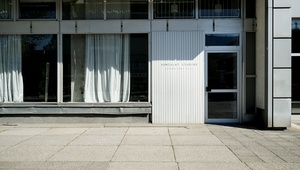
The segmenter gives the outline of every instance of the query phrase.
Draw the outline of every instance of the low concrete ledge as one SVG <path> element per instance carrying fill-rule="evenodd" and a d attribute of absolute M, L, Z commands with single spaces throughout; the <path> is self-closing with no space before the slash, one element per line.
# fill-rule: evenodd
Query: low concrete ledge
<path fill-rule="evenodd" d="M 23 114 L 41 114 L 39 115 L 48 114 L 53 114 L 64 115 L 75 114 L 82 115 L 89 114 L 93 115 L 102 114 L 106 114 L 111 115 L 116 114 L 120 115 L 133 114 L 151 114 L 152 107 L 150 103 L 132 103 L 124 104 L 126 103 L 118 104 L 120 103 L 100 104 L 74 104 L 76 103 L 68 104 L 31 104 L 19 103 L 17 104 L 7 104 L 0 106 L 0 115 Z"/>

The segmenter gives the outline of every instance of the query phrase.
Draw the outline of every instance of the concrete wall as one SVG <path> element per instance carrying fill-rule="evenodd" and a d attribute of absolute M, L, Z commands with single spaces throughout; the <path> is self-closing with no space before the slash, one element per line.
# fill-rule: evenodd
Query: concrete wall
<path fill-rule="evenodd" d="M 265 1 L 260 0 L 256 0 L 256 12 L 257 20 L 256 45 L 256 77 L 256 105 L 258 109 L 264 110 L 265 108 L 265 58 L 265 8 Z"/>

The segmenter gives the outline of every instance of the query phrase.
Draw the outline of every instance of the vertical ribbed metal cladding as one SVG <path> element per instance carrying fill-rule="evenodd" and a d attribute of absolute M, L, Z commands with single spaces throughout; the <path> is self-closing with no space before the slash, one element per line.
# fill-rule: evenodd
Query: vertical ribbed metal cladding
<path fill-rule="evenodd" d="M 153 109 L 153 123 L 203 123 L 204 119 L 204 71 L 204 57 L 203 52 L 202 37 L 202 33 L 197 31 L 183 31 L 179 32 L 153 32 L 152 37 L 152 69 Z"/>

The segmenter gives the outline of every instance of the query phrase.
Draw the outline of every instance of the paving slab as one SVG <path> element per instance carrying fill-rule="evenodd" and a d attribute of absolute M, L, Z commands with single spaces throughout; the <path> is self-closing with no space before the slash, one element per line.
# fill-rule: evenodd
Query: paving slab
<path fill-rule="evenodd" d="M 109 167 L 108 170 L 178 170 L 178 168 L 177 163 L 173 162 L 112 162 Z"/>
<path fill-rule="evenodd" d="M 169 136 L 165 135 L 157 135 L 159 136 L 153 135 L 126 135 L 123 140 L 121 144 L 121 145 L 125 145 L 130 146 L 130 145 L 147 146 L 171 146 L 171 141 Z"/>
<path fill-rule="evenodd" d="M 26 125 L 10 127 L 0 127 L 0 169 L 92 169 L 105 169 L 103 170 L 128 169 L 168 169 L 174 170 L 191 169 L 273 169 L 299 169 L 300 157 L 300 129 L 290 128 L 280 131 L 251 129 L 251 128 L 214 125 L 185 126 L 169 125 L 156 125 L 152 124 L 146 125 L 117 124 L 111 125 L 74 125 Z"/>
<path fill-rule="evenodd" d="M 49 161 L 110 161 L 112 158 L 117 148 L 117 146 L 67 146 L 50 158 Z"/>
<path fill-rule="evenodd" d="M 169 128 L 169 131 L 170 135 L 196 135 L 209 134 L 213 134 L 208 130 L 210 129 L 204 128 L 194 128 L 184 127 L 181 127 L 177 128 Z"/>
<path fill-rule="evenodd" d="M 41 135 L 79 135 L 86 131 L 89 128 L 52 128 L 40 134 Z"/>
<path fill-rule="evenodd" d="M 85 146 L 83 145 L 98 146 L 116 146 L 120 145 L 122 138 L 123 140 L 124 135 L 81 135 L 69 144 L 70 145 L 80 145 Z"/>
<path fill-rule="evenodd" d="M 19 145 L 36 146 L 61 146 L 66 145 L 72 141 L 78 136 L 76 135 L 41 135 L 36 135 L 38 136 L 34 136 L 27 140 L 20 143 Z"/>
<path fill-rule="evenodd" d="M 179 169 L 182 170 L 251 170 L 246 164 L 242 163 L 221 163 L 217 162 L 209 163 L 190 163 L 180 162 L 179 165 Z"/>
<path fill-rule="evenodd" d="M 174 155 L 174 154 L 171 146 L 120 146 L 117 151 L 112 160 L 113 161 L 130 162 L 134 161 L 149 162 L 171 161 L 175 162 Z"/>
<path fill-rule="evenodd" d="M 209 135 L 205 134 L 207 135 L 191 135 L 187 136 L 183 135 L 172 135 L 171 137 L 173 146 L 185 146 L 189 145 L 193 146 L 200 145 L 224 145 L 218 138 L 213 135 Z"/>
<path fill-rule="evenodd" d="M 130 127 L 127 132 L 126 135 L 157 135 L 155 136 L 160 135 L 168 135 L 168 128 L 164 127 Z"/>
<path fill-rule="evenodd" d="M 0 153 L 0 161 L 45 161 L 61 149 L 64 147 L 62 146 L 14 146 L 16 147 L 12 147 L 5 150 Z"/>
<path fill-rule="evenodd" d="M 32 137 L 31 135 L 0 135 L 0 146 L 4 146 L 2 145 L 8 146 L 12 146 L 22 142 Z"/>
<path fill-rule="evenodd" d="M 31 136 L 39 134 L 48 130 L 50 129 L 48 128 L 10 128 L 12 129 L 8 129 L 4 131 L 0 132 L 0 136 L 5 135 L 33 135 Z"/>
<path fill-rule="evenodd" d="M 0 146 L 0 152 L 10 147 L 9 145 L 4 145 L 6 146 Z"/>
<path fill-rule="evenodd" d="M 253 162 L 258 163 L 263 163 L 264 161 L 257 156 L 255 155 L 236 155 L 241 162 L 248 163 L 255 163 Z"/>
<path fill-rule="evenodd" d="M 127 132 L 128 128 L 129 127 L 103 127 L 101 128 L 90 128 L 86 130 L 83 134 L 86 135 L 121 135 L 119 134 L 123 135 Z"/>
<path fill-rule="evenodd" d="M 52 162 L 34 161 L 19 161 L 15 162 L 11 161 L 1 162 L 0 160 L 0 169 L 12 169 L 16 170 L 20 169 L 25 170 L 30 170 L 34 169 L 39 170 L 43 169 L 52 170 L 81 170 L 87 166 L 89 162 Z"/>
<path fill-rule="evenodd" d="M 179 162 L 192 162 L 196 161 L 201 162 L 240 162 L 238 158 L 225 146 L 174 146 L 176 161 Z"/>
<path fill-rule="evenodd" d="M 248 166 L 253 170 L 299 170 L 300 168 L 300 163 L 247 163 Z"/>
<path fill-rule="evenodd" d="M 98 162 L 93 161 L 92 162 L 88 162 L 88 164 L 83 168 L 81 169 L 84 170 L 108 170 L 110 163 L 111 162 L 102 162 L 96 161 Z"/>

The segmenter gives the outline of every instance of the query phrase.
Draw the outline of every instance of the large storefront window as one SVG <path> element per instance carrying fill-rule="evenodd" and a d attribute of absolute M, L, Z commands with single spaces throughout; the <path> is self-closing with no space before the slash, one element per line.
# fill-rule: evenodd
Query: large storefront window
<path fill-rule="evenodd" d="M 148 102 L 148 34 L 99 34 L 97 35 L 63 35 L 63 47 L 64 79 L 63 88 L 64 102 L 87 102 L 91 103 L 114 102 L 121 102 L 138 101 Z"/>
<path fill-rule="evenodd" d="M 99 0 L 77 0 L 73 1 L 67 0 L 63 0 L 63 20 L 79 20 L 92 19 L 96 20 L 111 19 L 148 19 L 148 0 L 105 0 L 107 1 Z"/>
<path fill-rule="evenodd" d="M 292 22 L 292 101 L 300 101 L 300 78 L 299 80 L 300 64 L 300 19 L 293 19 Z"/>
<path fill-rule="evenodd" d="M 55 1 L 57 0 L 35 0 L 37 1 L 29 0 L 20 0 L 19 5 L 19 19 L 56 19 L 56 5 Z"/>
<path fill-rule="evenodd" d="M 241 9 L 240 0 L 200 0 L 198 1 L 199 7 L 199 18 L 240 18 L 241 16 Z"/>
<path fill-rule="evenodd" d="M 57 39 L 56 35 L 1 35 L 0 38 L 0 102 L 56 102 L 57 100 Z"/>
<path fill-rule="evenodd" d="M 154 0 L 154 19 L 184 19 L 195 18 L 195 1 L 193 0 L 163 0 L 165 1 L 158 0 Z"/>
<path fill-rule="evenodd" d="M 12 9 L 12 1 L 10 0 L 1 0 L 0 3 L 0 19 L 12 19 L 11 13 Z"/>

